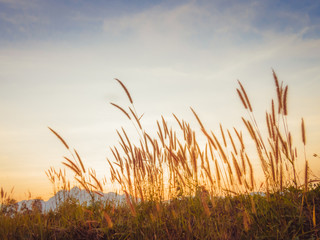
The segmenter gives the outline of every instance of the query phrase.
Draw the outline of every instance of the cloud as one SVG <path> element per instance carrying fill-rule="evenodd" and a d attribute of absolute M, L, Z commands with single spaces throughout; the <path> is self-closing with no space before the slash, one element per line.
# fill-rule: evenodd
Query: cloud
<path fill-rule="evenodd" d="M 218 40 L 224 43 L 246 42 L 264 39 L 268 34 L 277 32 L 286 34 L 299 32 L 303 29 L 307 29 L 303 37 L 315 37 L 319 35 L 319 18 L 315 13 L 319 8 L 319 4 L 309 2 L 303 6 L 295 0 L 292 4 L 285 1 L 281 4 L 274 0 L 268 1 L 255 1 L 247 0 L 240 3 L 236 1 L 181 1 L 172 3 L 171 1 L 160 1 L 149 3 L 135 2 L 135 4 L 122 1 L 113 1 L 94 3 L 83 1 L 44 1 L 0 0 L 0 28 L 5 34 L 2 39 L 15 37 L 22 39 L 40 40 L 59 39 L 68 37 L 87 38 L 93 36 L 113 41 L 122 40 L 139 41 L 148 46 L 152 46 L 163 43 L 168 44 L 178 42 L 187 43 L 204 48 L 213 44 Z M 20 33 L 22 28 L 26 34 Z"/>
<path fill-rule="evenodd" d="M 33 24 L 40 20 L 39 19 L 39 18 L 33 15 L 22 15 L 20 14 L 14 15 L 6 13 L 0 13 L 0 19 L 2 19 L 4 21 L 14 25 L 20 25 Z"/>
<path fill-rule="evenodd" d="M 105 18 L 103 25 L 104 31 L 109 34 L 118 35 L 122 34 L 132 37 L 143 37 L 148 39 L 148 36 L 162 40 L 167 37 L 172 38 L 178 37 L 181 39 L 188 37 L 196 38 L 207 37 L 216 39 L 231 40 L 239 40 L 243 38 L 248 41 L 251 37 L 261 38 L 266 36 L 265 32 L 276 32 L 284 34 L 297 33 L 308 26 L 310 29 L 319 26 L 319 21 L 312 14 L 310 8 L 294 8 L 292 7 L 288 9 L 288 4 L 277 5 L 275 1 L 266 2 L 247 1 L 239 3 L 236 1 L 231 1 L 224 5 L 221 1 L 207 2 L 209 1 L 192 1 L 170 7 L 165 4 L 160 4 L 150 8 L 145 9 L 140 12 L 112 18 Z"/>
<path fill-rule="evenodd" d="M 194 16 L 199 15 L 198 10 L 195 6 L 192 7 L 189 3 L 184 5 L 180 5 L 172 9 L 167 9 L 160 6 L 156 6 L 141 12 L 113 18 L 106 18 L 104 21 L 103 28 L 105 32 L 117 35 L 123 33 L 128 32 L 134 35 L 143 35 L 143 36 L 156 34 L 161 35 L 173 34 L 175 32 L 179 34 L 186 32 L 192 28 L 188 27 L 188 22 L 187 15 L 190 20 L 194 18 Z"/>
<path fill-rule="evenodd" d="M 168 36 L 179 36 L 180 38 L 189 37 L 206 31 L 219 33 L 228 32 L 232 32 L 229 30 L 240 29 L 239 24 L 243 27 L 248 25 L 243 23 L 247 16 L 236 14 L 243 19 L 238 18 L 234 13 L 222 12 L 218 9 L 212 8 L 209 10 L 204 6 L 200 6 L 192 2 L 191 2 L 170 8 L 159 5 L 134 14 L 112 18 L 106 18 L 104 21 L 103 28 L 105 32 L 117 35 L 127 33 L 134 36 L 141 36 L 145 37 L 152 36 L 164 38 Z M 234 15 L 231 18 L 230 15 Z"/>
<path fill-rule="evenodd" d="M 119 47 L 118 52 L 123 58 L 123 64 L 129 64 L 133 67 L 142 63 L 147 67 L 167 68 L 168 65 L 177 70 L 200 73 L 207 75 L 213 72 L 216 77 L 232 70 L 237 71 L 244 69 L 248 71 L 252 65 L 263 64 L 270 68 L 286 61 L 291 57 L 311 56 L 318 52 L 314 50 L 317 39 L 307 38 L 306 34 L 316 27 L 318 22 L 312 20 L 310 8 L 302 8 L 300 13 L 298 7 L 287 8 L 288 4 L 278 5 L 275 0 L 269 3 L 253 1 L 247 1 L 241 4 L 236 1 L 230 1 L 226 3 L 222 1 L 190 1 L 171 6 L 164 3 L 124 16 L 120 15 L 112 18 L 104 18 L 103 29 L 108 39 L 119 38 Z"/>
<path fill-rule="evenodd" d="M 27 1 L 21 0 L 0 0 L 0 4 L 4 4 L 12 8 L 29 8 L 35 6 L 37 2 L 37 0 L 31 0 Z"/>

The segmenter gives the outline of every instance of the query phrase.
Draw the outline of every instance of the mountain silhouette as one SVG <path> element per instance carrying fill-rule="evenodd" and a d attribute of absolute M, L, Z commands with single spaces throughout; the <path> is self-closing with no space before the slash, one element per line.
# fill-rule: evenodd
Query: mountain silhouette
<path fill-rule="evenodd" d="M 39 199 L 23 200 L 17 203 L 19 208 L 17 208 L 18 212 L 32 210 L 33 208 L 37 208 L 43 212 L 49 212 L 50 210 L 54 210 L 61 204 L 67 200 L 70 199 L 76 200 L 80 204 L 90 205 L 92 201 L 92 196 L 85 190 L 77 187 L 73 187 L 70 191 L 65 190 L 61 190 L 56 193 L 53 197 L 46 201 Z M 92 192 L 94 201 L 100 201 L 102 202 L 111 201 L 117 204 L 122 204 L 125 200 L 125 195 L 120 195 L 116 193 L 112 192 L 106 193 L 99 192 L 99 194 Z"/>

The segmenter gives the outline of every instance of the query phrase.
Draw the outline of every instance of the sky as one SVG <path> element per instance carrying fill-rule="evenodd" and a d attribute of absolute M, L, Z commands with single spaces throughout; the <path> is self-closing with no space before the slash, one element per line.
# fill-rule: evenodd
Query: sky
<path fill-rule="evenodd" d="M 138 112 L 143 114 L 142 125 L 152 132 L 163 115 L 174 126 L 173 113 L 192 124 L 195 129 L 199 128 L 189 107 L 194 108 L 207 128 L 216 131 L 221 122 L 225 128 L 235 127 L 245 130 L 240 118 L 246 114 L 236 93 L 238 79 L 243 83 L 252 102 L 257 120 L 264 122 L 265 110 L 269 109 L 271 98 L 275 97 L 272 69 L 276 70 L 279 80 L 289 85 L 288 106 L 289 116 L 288 120 L 289 126 L 296 135 L 295 145 L 301 146 L 300 129 L 301 117 L 305 120 L 307 136 L 307 157 L 314 173 L 320 176 L 320 160 L 311 155 L 320 153 L 319 143 L 320 131 L 320 1 L 310 0 L 260 1 L 246 0 L 242 1 L 232 0 L 140 1 L 118 0 L 113 1 L 59 0 L 0 0 L 0 186 L 9 192 L 14 186 L 14 197 L 19 200 L 25 199 L 30 192 L 32 196 L 46 199 L 53 194 L 52 186 L 44 172 L 51 167 L 62 168 L 63 156 L 68 156 L 68 152 L 47 127 L 53 128 L 81 155 L 85 166 L 94 168 L 99 177 L 110 176 L 106 158 L 113 159 L 109 147 L 119 144 L 116 129 L 124 128 L 135 133 L 132 125 L 122 113 L 108 103 L 113 102 L 126 107 L 128 100 L 122 88 L 113 78 L 119 78 L 129 89 Z M 106 191 L 113 188 L 108 181 Z"/>

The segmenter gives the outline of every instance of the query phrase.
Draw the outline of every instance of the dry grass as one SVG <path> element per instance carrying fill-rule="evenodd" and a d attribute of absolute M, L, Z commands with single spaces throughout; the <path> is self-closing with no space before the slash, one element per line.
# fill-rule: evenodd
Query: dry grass
<path fill-rule="evenodd" d="M 138 124 L 140 145 L 134 145 L 123 130 L 118 134 L 120 138 L 120 149 L 116 147 L 111 149 L 116 160 L 112 163 L 109 159 L 112 179 L 121 185 L 122 189 L 126 191 L 136 199 L 151 200 L 158 200 L 171 199 L 177 196 L 186 195 L 195 195 L 198 188 L 202 186 L 208 189 L 211 197 L 224 195 L 232 193 L 240 194 L 261 190 L 255 183 L 252 164 L 244 144 L 241 131 L 234 129 L 235 139 L 232 134 L 227 128 L 228 139 L 226 139 L 225 131 L 220 123 L 220 133 L 222 140 L 218 138 L 216 134 L 206 129 L 195 110 L 191 109 L 200 126 L 200 129 L 207 139 L 205 146 L 199 146 L 196 135 L 196 131 L 192 129 L 188 123 L 173 115 L 180 127 L 179 131 L 174 131 L 162 117 L 162 122 L 157 122 L 158 130 L 157 137 L 153 138 L 147 134 L 137 116 L 138 114 L 129 107 L 129 111 L 115 105 L 131 119 L 135 119 L 132 124 Z M 293 185 L 297 187 L 301 185 L 295 167 L 297 159 L 294 153 L 296 149 L 292 144 L 292 135 L 288 128 L 287 121 L 288 109 L 287 111 L 288 87 L 279 82 L 277 76 L 273 70 L 273 75 L 276 87 L 278 111 L 275 111 L 275 100 L 271 101 L 271 112 L 266 112 L 266 123 L 268 131 L 268 137 L 263 137 L 254 116 L 251 103 L 242 83 L 238 81 L 240 87 L 237 92 L 244 106 L 248 111 L 248 119 L 242 118 L 247 130 L 255 144 L 257 155 L 260 160 L 265 177 L 264 186 L 270 191 L 277 192 Z M 134 108 L 134 103 L 126 87 L 118 80 L 128 96 L 130 103 Z M 182 133 L 182 140 L 176 137 Z M 304 126 L 302 122 L 302 130 L 304 133 Z M 305 145 L 305 137 L 302 141 Z"/>
<path fill-rule="evenodd" d="M 71 213 L 61 206 L 53 218 L 57 220 L 59 215 L 68 220 L 58 227 L 53 223 L 55 230 L 46 229 L 47 238 L 80 236 L 81 235 L 95 239 L 107 238 L 118 239 L 266 239 L 319 239 L 320 193 L 320 185 L 311 185 L 318 181 L 310 178 L 311 174 L 306 156 L 304 176 L 299 176 L 296 169 L 297 157 L 297 149 L 293 144 L 292 134 L 288 128 L 287 117 L 288 86 L 284 85 L 273 71 L 277 99 L 271 99 L 271 108 L 266 113 L 267 136 L 263 136 L 256 120 L 251 103 L 243 85 L 240 81 L 237 93 L 248 115 L 242 118 L 245 128 L 252 140 L 244 139 L 242 131 L 238 129 L 224 129 L 220 123 L 220 132 L 214 133 L 205 127 L 200 117 L 192 107 L 191 110 L 200 126 L 200 131 L 194 130 L 189 123 L 173 114 L 179 128 L 174 130 L 163 117 L 157 123 L 157 133 L 155 137 L 147 133 L 128 90 L 120 80 L 116 79 L 127 95 L 130 106 L 124 107 L 110 103 L 124 113 L 134 126 L 138 133 L 138 141 L 131 140 L 125 130 L 117 131 L 119 138 L 119 145 L 110 148 L 114 160 L 107 159 L 111 175 L 111 181 L 119 184 L 126 197 L 126 206 L 116 206 L 109 204 L 95 203 L 93 194 L 103 190 L 104 181 L 99 181 L 93 169 L 86 169 L 77 151 L 71 150 L 64 139 L 55 131 L 49 128 L 65 146 L 70 156 L 64 158 L 63 165 L 73 171 L 75 181 L 92 196 L 92 208 L 70 204 L 64 205 Z M 66 178 L 65 171 L 60 171 L 50 168 L 46 173 L 54 188 L 54 193 L 58 189 L 70 189 L 70 183 Z M 260 160 L 265 179 L 260 183 L 256 182 L 252 161 Z M 254 141 L 256 156 L 250 156 L 246 147 L 247 141 Z M 306 132 L 302 118 L 302 144 L 306 146 Z M 199 131 L 207 140 L 203 145 L 199 145 L 198 138 Z M 43 221 L 50 221 L 50 215 L 43 215 Z M 5 194 L 1 188 L 1 200 Z M 8 229 L 9 222 L 7 218 L 5 223 Z M 75 225 L 73 230 L 71 223 Z"/>

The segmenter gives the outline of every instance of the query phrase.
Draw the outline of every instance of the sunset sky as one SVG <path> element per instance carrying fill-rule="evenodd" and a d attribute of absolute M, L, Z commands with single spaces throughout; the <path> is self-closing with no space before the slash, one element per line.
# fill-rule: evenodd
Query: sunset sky
<path fill-rule="evenodd" d="M 14 197 L 19 200 L 26 198 L 30 190 L 33 197 L 41 196 L 46 200 L 52 193 L 52 187 L 44 172 L 50 167 L 62 168 L 61 160 L 69 153 L 47 127 L 51 127 L 64 137 L 68 144 L 78 150 L 86 166 L 96 169 L 98 176 L 110 176 L 106 158 L 113 159 L 109 147 L 118 144 L 116 129 L 123 127 L 134 134 L 134 128 L 121 112 L 108 103 L 113 102 L 125 107 L 129 102 L 121 87 L 113 78 L 123 81 L 131 93 L 137 112 L 144 113 L 142 124 L 152 132 L 162 115 L 175 127 L 175 123 L 171 113 L 190 122 L 195 129 L 199 128 L 189 107 L 194 108 L 208 129 L 217 130 L 221 121 L 225 128 L 235 127 L 245 130 L 240 117 L 246 114 L 236 92 L 238 78 L 243 83 L 252 102 L 258 121 L 264 124 L 265 110 L 269 108 L 271 98 L 275 96 L 272 69 L 276 71 L 280 80 L 289 85 L 289 126 L 295 134 L 295 144 L 301 147 L 300 122 L 304 116 L 307 134 L 307 155 L 314 173 L 320 177 L 320 159 L 313 157 L 314 153 L 320 154 L 320 1 L 311 0 L 263 1 L 212 0 L 164 1 L 99 0 L 95 1 L 75 0 L 0 0 L 0 186 L 9 191 L 14 187 Z"/>

